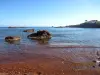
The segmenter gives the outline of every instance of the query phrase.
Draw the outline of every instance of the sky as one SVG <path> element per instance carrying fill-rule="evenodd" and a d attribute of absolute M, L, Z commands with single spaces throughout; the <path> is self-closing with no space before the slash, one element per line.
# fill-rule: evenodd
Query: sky
<path fill-rule="evenodd" d="M 0 0 L 0 26 L 60 26 L 73 25 L 81 23 L 85 21 L 86 20 L 100 20 L 100 0 Z"/>

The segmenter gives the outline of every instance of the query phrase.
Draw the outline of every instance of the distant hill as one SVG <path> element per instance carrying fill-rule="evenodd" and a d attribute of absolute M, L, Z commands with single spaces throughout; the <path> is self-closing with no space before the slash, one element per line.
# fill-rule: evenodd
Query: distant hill
<path fill-rule="evenodd" d="M 87 21 L 87 19 L 85 22 L 77 25 L 73 25 L 67 26 L 65 27 L 70 27 L 73 28 L 71 27 L 76 28 L 100 28 L 100 21 L 96 20 Z"/>

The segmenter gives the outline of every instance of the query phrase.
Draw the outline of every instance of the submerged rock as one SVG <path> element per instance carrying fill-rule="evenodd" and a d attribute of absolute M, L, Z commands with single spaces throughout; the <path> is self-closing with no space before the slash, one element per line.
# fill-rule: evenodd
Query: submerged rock
<path fill-rule="evenodd" d="M 11 43 L 13 43 L 17 41 L 20 41 L 21 37 L 17 36 L 7 36 L 6 38 L 5 36 L 5 41 Z"/>
<path fill-rule="evenodd" d="M 24 30 L 23 32 L 34 32 L 34 29 L 26 29 L 28 30 Z"/>
<path fill-rule="evenodd" d="M 37 31 L 37 33 L 33 33 L 29 35 L 28 36 L 29 39 L 38 40 L 42 40 L 51 39 L 52 36 L 51 35 L 48 31 L 44 30 L 39 30 L 41 31 Z"/>

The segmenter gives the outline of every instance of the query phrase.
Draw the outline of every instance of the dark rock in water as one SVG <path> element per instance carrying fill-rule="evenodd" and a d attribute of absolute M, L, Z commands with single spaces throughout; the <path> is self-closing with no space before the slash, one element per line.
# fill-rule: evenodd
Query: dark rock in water
<path fill-rule="evenodd" d="M 28 30 L 24 30 L 24 32 L 34 32 L 34 29 L 26 29 Z"/>
<path fill-rule="evenodd" d="M 51 35 L 48 31 L 44 30 L 40 30 L 42 31 L 37 31 L 37 33 L 33 33 L 29 35 L 28 36 L 29 39 L 38 40 L 42 40 L 51 39 L 52 36 Z"/>
<path fill-rule="evenodd" d="M 91 61 L 95 63 L 96 63 L 96 60 Z"/>
<path fill-rule="evenodd" d="M 100 64 L 97 65 L 100 67 Z"/>
<path fill-rule="evenodd" d="M 7 36 L 6 38 L 5 36 L 5 41 L 11 43 L 13 43 L 17 41 L 20 41 L 21 38 L 17 36 Z"/>
<path fill-rule="evenodd" d="M 100 61 L 100 57 L 96 58 Z"/>
<path fill-rule="evenodd" d="M 38 40 L 38 44 L 39 44 L 43 45 L 48 44 L 49 39 L 44 39 L 46 40 Z"/>
<path fill-rule="evenodd" d="M 95 68 L 95 66 L 91 66 L 94 68 Z"/>

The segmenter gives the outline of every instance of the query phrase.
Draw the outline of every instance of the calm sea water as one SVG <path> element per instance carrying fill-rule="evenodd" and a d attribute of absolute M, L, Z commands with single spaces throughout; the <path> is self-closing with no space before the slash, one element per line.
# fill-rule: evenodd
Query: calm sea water
<path fill-rule="evenodd" d="M 43 27 L 33 27 L 35 30 L 35 32 L 39 30 L 47 30 L 51 33 L 53 37 L 48 41 L 49 42 L 45 44 L 46 45 L 46 44 L 51 45 L 51 44 L 66 45 L 83 45 L 92 46 L 96 46 L 100 47 L 100 29 L 96 28 L 98 29 L 94 28 L 94 29 L 85 28 L 87 29 L 81 28 L 59 28 Z M 31 28 L 0 28 L 0 44 L 3 45 L 7 45 L 7 44 L 4 39 L 6 36 L 20 36 L 21 38 L 20 44 L 30 44 L 34 46 L 38 44 L 43 45 L 45 45 L 43 44 L 39 44 L 41 43 L 35 40 L 31 40 L 27 38 L 27 34 L 28 35 L 31 33 L 27 33 L 23 32 L 23 30 L 28 29 L 33 29 Z"/>

